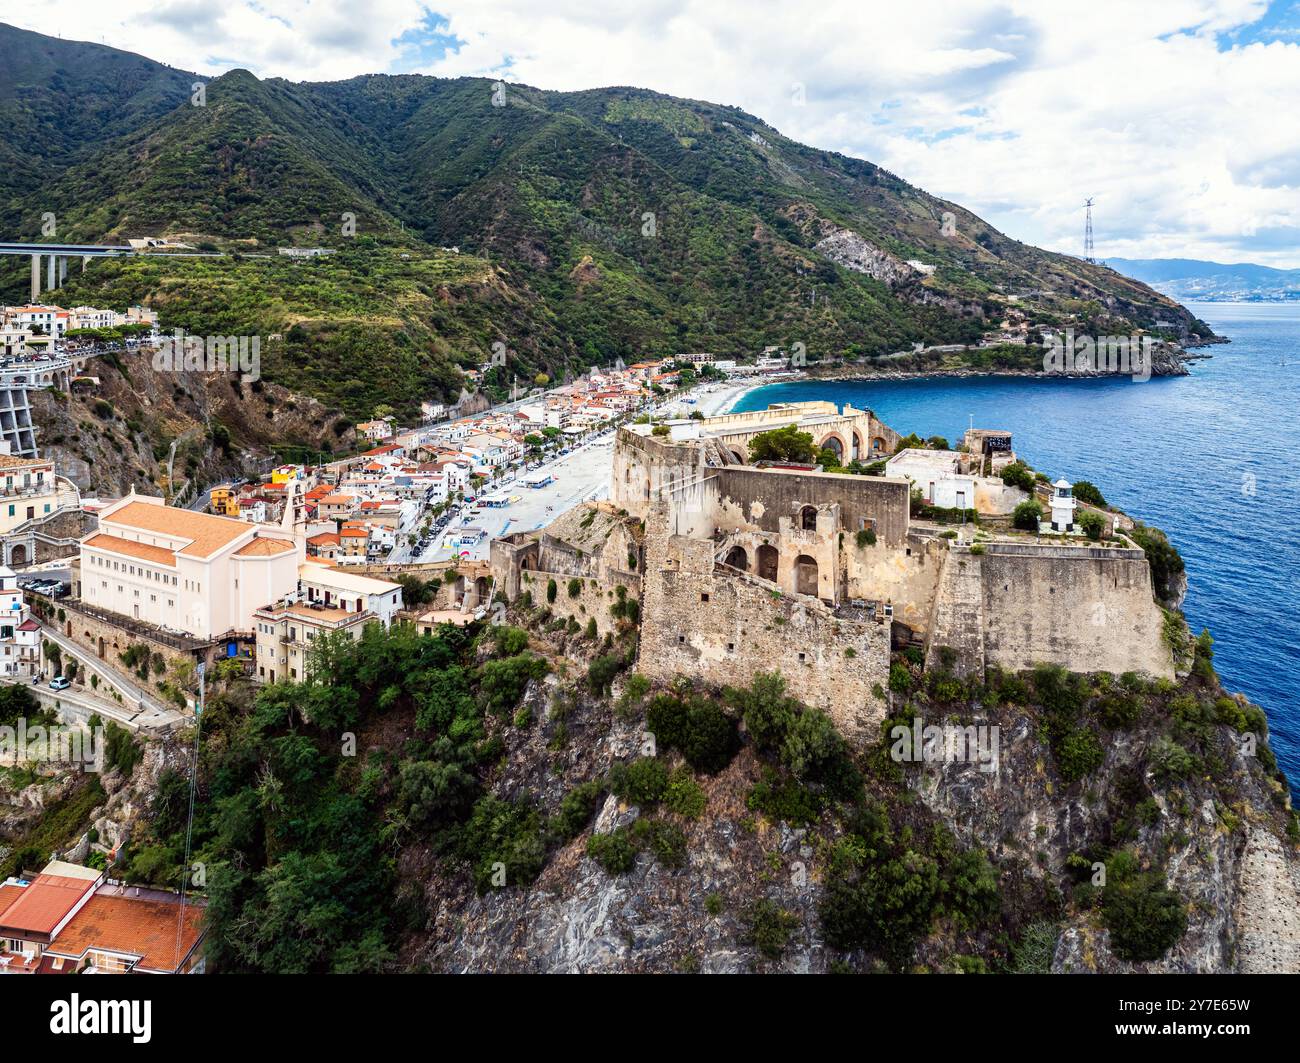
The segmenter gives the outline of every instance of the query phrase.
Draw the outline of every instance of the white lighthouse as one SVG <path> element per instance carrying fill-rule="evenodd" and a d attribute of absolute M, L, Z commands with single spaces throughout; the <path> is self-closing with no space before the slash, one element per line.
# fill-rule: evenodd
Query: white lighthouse
<path fill-rule="evenodd" d="M 1072 495 L 1072 485 L 1062 478 L 1053 484 L 1053 493 L 1050 500 L 1051 518 L 1051 527 L 1053 531 L 1068 532 L 1074 531 L 1074 520 L 1076 503 Z"/>

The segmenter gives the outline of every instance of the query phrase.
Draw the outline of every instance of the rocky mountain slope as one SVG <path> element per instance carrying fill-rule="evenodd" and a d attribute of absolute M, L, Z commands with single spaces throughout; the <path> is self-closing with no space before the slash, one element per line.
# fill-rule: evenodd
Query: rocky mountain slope
<path fill-rule="evenodd" d="M 78 290 L 87 298 L 169 299 L 196 332 L 217 333 L 216 317 L 240 334 L 279 332 L 298 322 L 312 373 L 274 366 L 272 379 L 330 400 L 346 389 L 347 373 L 395 344 L 404 353 L 387 376 L 401 394 L 459 394 L 457 365 L 477 364 L 504 344 L 508 375 L 562 374 L 599 361 L 703 349 L 732 355 L 801 343 L 811 359 L 836 354 L 878 356 L 920 343 L 964 342 L 1000 320 L 1011 299 L 1037 324 L 1075 323 L 1080 330 L 1105 335 L 1144 326 L 1181 343 L 1211 331 L 1175 302 L 1111 270 L 1018 243 L 957 205 L 935 198 L 870 163 L 802 146 L 739 109 L 624 87 L 560 94 L 477 79 L 371 76 L 323 84 L 262 81 L 238 69 L 206 83 L 201 107 L 192 102 L 191 78 L 136 56 L 0 27 L 4 51 L 42 58 L 0 70 L 0 119 L 57 131 L 28 146 L 42 184 L 16 173 L 0 203 L 0 224 L 12 235 L 37 235 L 45 211 L 57 214 L 60 238 L 94 240 L 183 233 L 199 246 L 253 255 L 287 243 L 348 247 L 367 239 L 374 274 L 413 273 L 416 289 L 435 291 L 450 247 L 469 255 L 478 286 L 450 290 L 432 307 L 405 283 L 369 285 L 355 269 L 339 300 L 304 299 L 316 263 L 295 275 L 231 257 L 138 268 L 95 264 Z M 89 49 L 103 70 L 119 70 L 120 112 L 98 125 L 73 116 Z M 269 298 L 224 308 L 190 297 L 185 279 L 197 270 L 233 289 L 254 274 Z M 12 265 L 0 274 L 0 294 L 17 296 L 26 273 Z M 345 410 L 355 418 L 382 398 L 365 386 Z M 97 101 L 116 83 L 108 77 L 90 95 Z"/>

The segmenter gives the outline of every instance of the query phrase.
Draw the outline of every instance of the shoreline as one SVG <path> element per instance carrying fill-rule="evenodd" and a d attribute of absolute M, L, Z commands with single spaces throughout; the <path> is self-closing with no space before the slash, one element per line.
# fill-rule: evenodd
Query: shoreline
<path fill-rule="evenodd" d="M 1055 374 L 1026 370 L 982 370 L 966 368 L 934 369 L 926 370 L 891 370 L 840 372 L 824 375 L 801 374 L 780 379 L 749 379 L 721 385 L 717 391 L 699 396 L 696 408 L 707 417 L 722 416 L 753 391 L 766 387 L 790 383 L 823 382 L 894 381 L 931 379 L 1002 378 L 1087 380 L 1126 376 L 1125 374 L 1103 373 L 1083 373 Z M 1210 355 L 1191 356 L 1188 360 L 1210 358 Z M 1154 379 L 1175 374 L 1158 374 Z"/>

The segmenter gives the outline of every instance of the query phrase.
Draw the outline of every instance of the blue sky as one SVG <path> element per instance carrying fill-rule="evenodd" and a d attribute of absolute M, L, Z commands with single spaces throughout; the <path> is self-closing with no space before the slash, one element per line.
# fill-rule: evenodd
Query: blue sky
<path fill-rule="evenodd" d="M 1191 257 L 1300 267 L 1300 49 L 1300 2 L 1291 0 L 1090 0 L 1087 5 L 1026 0 L 822 0 L 811 6 L 776 0 L 508 0 L 370 0 L 364 8 L 336 0 L 230 0 L 117 0 L 112 6 L 89 0 L 0 0 L 0 20 L 70 38 L 103 42 L 206 74 L 241 65 L 264 77 L 327 81 L 372 72 L 491 76 L 564 91 L 623 83 L 743 107 L 799 141 L 869 159 L 933 193 L 966 205 L 1015 238 L 1065 252 L 1081 251 L 1084 199 L 1094 196 L 1097 251 L 1101 257 Z"/>

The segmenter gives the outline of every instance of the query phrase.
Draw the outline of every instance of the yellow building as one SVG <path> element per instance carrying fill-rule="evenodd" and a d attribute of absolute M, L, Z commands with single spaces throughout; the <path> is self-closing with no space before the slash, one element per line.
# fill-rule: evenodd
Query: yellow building
<path fill-rule="evenodd" d="M 212 489 L 210 496 L 210 508 L 213 514 L 236 517 L 240 515 L 238 499 L 233 489 L 228 487 L 219 487 Z"/>

